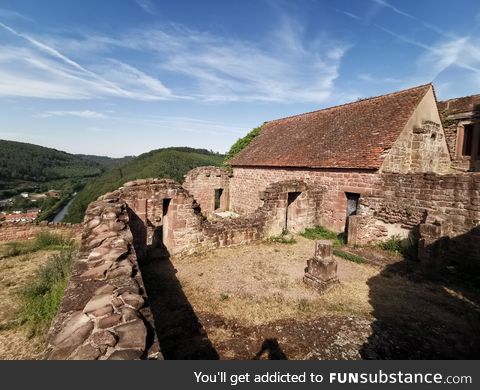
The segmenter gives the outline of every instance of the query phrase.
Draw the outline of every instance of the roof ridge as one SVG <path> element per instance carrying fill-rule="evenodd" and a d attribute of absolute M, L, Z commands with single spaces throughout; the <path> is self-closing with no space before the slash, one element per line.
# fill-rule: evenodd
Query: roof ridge
<path fill-rule="evenodd" d="M 407 88 L 403 90 L 391 92 L 383 95 L 379 95 L 361 99 L 351 102 L 341 104 L 320 109 L 298 114 L 296 114 L 264 122 L 264 123 L 270 123 L 292 118 L 299 117 L 305 115 L 338 108 L 350 105 L 356 104 L 367 101 L 406 92 L 414 89 L 418 89 L 429 86 L 433 87 L 433 83 L 429 83 L 413 87 Z M 471 95 L 474 96 L 476 95 Z"/>

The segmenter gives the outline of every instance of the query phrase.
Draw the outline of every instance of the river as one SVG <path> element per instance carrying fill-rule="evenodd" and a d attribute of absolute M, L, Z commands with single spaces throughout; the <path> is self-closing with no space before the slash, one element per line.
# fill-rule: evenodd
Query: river
<path fill-rule="evenodd" d="M 62 222 L 64 218 L 68 212 L 70 206 L 73 201 L 74 197 L 73 197 L 55 216 L 52 221 L 55 222 Z"/>

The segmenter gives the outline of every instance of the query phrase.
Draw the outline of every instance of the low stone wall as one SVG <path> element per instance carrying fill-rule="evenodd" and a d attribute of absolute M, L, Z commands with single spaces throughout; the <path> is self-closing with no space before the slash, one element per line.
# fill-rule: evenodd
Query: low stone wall
<path fill-rule="evenodd" d="M 349 226 L 349 242 L 361 244 L 383 240 L 395 233 L 405 236 L 410 233 L 421 243 L 419 257 L 425 261 L 445 264 L 445 260 L 453 261 L 464 266 L 480 265 L 480 240 L 478 240 L 478 231 L 480 224 L 480 173 L 466 173 L 446 175 L 424 174 L 397 175 L 391 174 L 381 174 L 382 182 L 373 195 L 361 197 L 359 214 L 351 219 Z M 442 241 L 441 249 L 431 246 L 437 241 Z"/>
<path fill-rule="evenodd" d="M 83 224 L 52 223 L 42 222 L 38 224 L 32 223 L 10 223 L 5 222 L 0 224 L 0 244 L 15 241 L 21 241 L 33 239 L 41 232 L 45 231 L 58 233 L 64 235 L 70 235 L 76 237 L 80 237 L 83 228 Z"/>
<path fill-rule="evenodd" d="M 135 251 L 133 247 L 133 237 L 128 225 L 129 219 L 126 204 L 117 198 L 103 197 L 89 205 L 86 213 L 79 256 L 73 266 L 73 271 L 58 313 L 52 324 L 48 338 L 48 358 L 52 360 L 72 359 L 77 360 L 107 360 L 158 359 L 161 355 L 153 324 L 153 317 L 148 305 Z"/>

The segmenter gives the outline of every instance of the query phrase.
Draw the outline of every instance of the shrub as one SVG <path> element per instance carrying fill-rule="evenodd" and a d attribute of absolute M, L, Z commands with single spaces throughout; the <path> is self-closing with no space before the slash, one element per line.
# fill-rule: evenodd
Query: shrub
<path fill-rule="evenodd" d="M 344 242 L 341 234 L 338 234 L 327 229 L 319 225 L 313 228 L 308 228 L 304 230 L 301 234 L 305 238 L 313 240 L 323 239 L 332 240 L 334 246 L 343 246 Z"/>
<path fill-rule="evenodd" d="M 20 296 L 21 306 L 19 318 L 30 327 L 31 335 L 43 334 L 56 314 L 64 293 L 67 282 L 71 272 L 72 260 L 75 253 L 71 250 L 52 255 L 46 265 L 38 269 L 26 287 L 19 291 Z"/>

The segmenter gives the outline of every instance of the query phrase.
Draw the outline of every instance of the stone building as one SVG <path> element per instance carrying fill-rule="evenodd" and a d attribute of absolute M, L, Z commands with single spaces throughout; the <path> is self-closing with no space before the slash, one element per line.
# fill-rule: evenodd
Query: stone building
<path fill-rule="evenodd" d="M 451 162 L 436 102 L 433 86 L 429 84 L 395 93 L 264 123 L 260 134 L 250 145 L 231 161 L 233 175 L 230 185 L 230 206 L 233 211 L 243 214 L 252 212 L 262 203 L 258 192 L 265 189 L 270 183 L 290 179 L 301 180 L 310 185 L 325 188 L 324 205 L 319 223 L 331 229 L 339 232 L 345 229 L 347 215 L 356 213 L 359 199 L 363 196 L 372 195 L 379 186 L 379 175 L 383 173 L 422 173 L 429 172 L 441 174 L 449 173 Z M 287 201 L 287 208 L 292 208 L 292 213 L 299 213 L 296 201 L 293 193 Z M 291 231 L 287 217 L 285 228 Z"/>
<path fill-rule="evenodd" d="M 439 102 L 438 107 L 441 115 L 447 142 L 452 162 L 452 166 L 455 170 L 468 171 L 480 171 L 480 95 L 476 95 Z"/>

